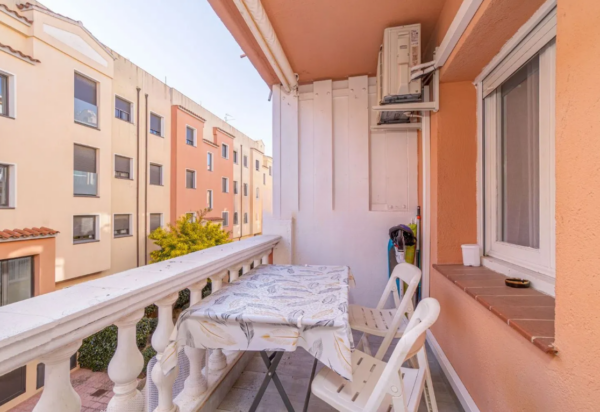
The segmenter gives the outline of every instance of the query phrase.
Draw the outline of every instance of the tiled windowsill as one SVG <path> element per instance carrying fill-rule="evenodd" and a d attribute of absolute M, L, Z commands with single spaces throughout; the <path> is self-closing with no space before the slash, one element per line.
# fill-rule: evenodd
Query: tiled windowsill
<path fill-rule="evenodd" d="M 434 269 L 453 283 L 470 296 L 501 319 L 544 352 L 555 355 L 557 351 L 554 346 L 555 334 L 554 324 L 555 316 L 555 299 L 532 288 L 518 289 L 505 286 L 505 276 L 484 267 L 468 267 L 461 265 L 433 265 Z"/>

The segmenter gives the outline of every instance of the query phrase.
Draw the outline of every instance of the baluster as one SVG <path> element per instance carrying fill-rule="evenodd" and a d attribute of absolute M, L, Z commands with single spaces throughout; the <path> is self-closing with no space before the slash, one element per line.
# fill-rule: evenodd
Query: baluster
<path fill-rule="evenodd" d="M 229 282 L 232 283 L 237 280 L 239 279 L 239 270 L 243 267 L 240 265 L 238 266 L 236 266 L 231 269 L 229 269 Z"/>
<path fill-rule="evenodd" d="M 269 264 L 269 257 L 272 251 L 269 251 L 269 252 L 264 255 L 263 254 L 262 260 L 262 264 L 266 265 Z"/>
<path fill-rule="evenodd" d="M 212 371 L 218 371 L 224 369 L 227 365 L 227 361 L 226 357 L 223 353 L 222 349 L 215 349 L 211 351 L 209 359 L 209 369 Z M 221 289 L 222 285 L 223 279 L 228 274 L 228 270 L 221 273 L 211 277 L 212 287 L 212 291 L 213 293 Z"/>
<path fill-rule="evenodd" d="M 170 336 L 174 327 L 172 318 L 173 306 L 178 297 L 178 293 L 174 293 L 156 302 L 158 309 L 158 324 L 151 341 L 153 347 L 157 353 L 156 357 L 158 361 L 154 366 L 151 373 L 152 379 L 158 390 L 158 405 L 154 412 L 177 412 L 179 409 L 173 402 L 172 396 L 173 386 L 178 374 L 178 366 L 169 375 L 165 376 L 160 363 L 163 353 L 170 341 Z"/>
<path fill-rule="evenodd" d="M 260 257 L 256 257 L 255 259 L 254 257 L 254 268 L 258 268 L 256 267 L 260 266 L 261 262 L 261 258 Z"/>
<path fill-rule="evenodd" d="M 144 397 L 137 388 L 137 378 L 143 369 L 144 361 L 143 356 L 137 348 L 136 335 L 136 326 L 144 313 L 144 309 L 139 309 L 114 323 L 118 328 L 118 339 L 116 351 L 108 366 L 108 375 L 115 384 L 113 389 L 114 395 L 110 401 L 107 408 L 107 412 L 142 412 L 144 409 Z"/>
<path fill-rule="evenodd" d="M 242 269 L 243 267 L 243 273 L 244 275 L 250 271 L 252 269 L 250 269 L 252 261 L 251 260 L 243 264 Z"/>
<path fill-rule="evenodd" d="M 206 363 L 206 350 L 204 349 L 185 346 L 184 349 L 185 353 L 189 360 L 190 366 L 190 372 L 188 377 L 184 383 L 184 388 L 182 392 L 183 401 L 179 404 L 183 404 L 196 398 L 207 390 L 207 381 L 202 371 Z M 205 280 L 189 286 L 190 294 L 190 307 L 198 303 L 202 300 L 202 291 L 208 282 Z"/>
<path fill-rule="evenodd" d="M 76 393 L 71 384 L 70 375 L 70 359 L 80 346 L 82 342 L 78 341 L 67 345 L 51 353 L 45 355 L 40 359 L 45 365 L 45 386 L 40 399 L 32 411 L 37 412 L 53 412 L 57 411 L 66 412 L 79 412 L 81 408 L 81 401 L 80 396 Z"/>

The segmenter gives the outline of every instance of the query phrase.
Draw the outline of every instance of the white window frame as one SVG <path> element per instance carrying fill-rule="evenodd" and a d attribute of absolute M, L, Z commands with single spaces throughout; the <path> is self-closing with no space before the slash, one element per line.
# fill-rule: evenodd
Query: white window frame
<path fill-rule="evenodd" d="M 153 162 L 148 163 L 148 180 L 147 185 L 150 186 L 164 186 L 164 166 L 161 164 Z M 160 182 L 158 185 L 150 183 L 150 175 L 151 171 L 150 169 L 152 165 L 161 167 L 160 168 Z"/>
<path fill-rule="evenodd" d="M 8 114 L 5 116 L 9 118 L 16 119 L 17 117 L 17 82 L 16 80 L 17 78 L 16 74 L 6 71 L 0 68 L 0 72 L 3 76 L 7 77 L 8 97 Z M 2 114 L 1 117 L 5 117 Z"/>
<path fill-rule="evenodd" d="M 112 219 L 112 226 L 113 238 L 117 238 L 132 237 L 133 235 L 133 214 L 131 213 L 114 213 Z M 116 235 L 114 232 L 115 222 L 115 218 L 117 215 L 121 216 L 121 215 L 125 216 L 129 216 L 129 234 L 125 235 Z"/>
<path fill-rule="evenodd" d="M 81 125 L 89 127 L 100 130 L 101 106 L 101 95 L 100 91 L 101 83 L 99 80 L 77 70 L 75 70 L 73 80 L 76 74 L 87 79 L 92 82 L 96 83 L 96 106 L 98 114 L 97 115 L 97 123 L 98 124 L 94 125 L 79 121 L 75 119 L 74 120 L 75 123 Z M 73 87 L 73 103 L 74 105 L 75 94 L 75 90 Z"/>
<path fill-rule="evenodd" d="M 17 165 L 13 163 L 8 162 L 4 162 L 0 160 L 0 164 L 4 166 L 8 166 L 9 172 L 9 179 L 8 183 L 9 187 L 8 192 L 9 201 L 8 202 L 8 206 L 0 206 L 0 210 L 3 209 L 15 209 L 17 204 L 17 184 L 16 186 L 17 178 Z"/>
<path fill-rule="evenodd" d="M 186 145 L 189 146 L 197 147 L 197 129 L 187 124 L 186 125 L 186 131 L 185 135 Z M 187 142 L 187 130 L 188 128 L 192 130 L 193 132 L 193 144 L 191 145 L 190 146 Z"/>
<path fill-rule="evenodd" d="M 133 102 L 128 99 L 123 97 L 123 96 L 116 94 L 114 94 L 114 98 L 113 103 L 114 101 L 114 108 L 116 112 L 116 98 L 118 98 L 130 104 L 130 121 L 127 121 L 115 116 L 115 118 L 116 118 L 123 121 L 127 123 L 135 124 L 134 120 L 135 106 Z"/>
<path fill-rule="evenodd" d="M 208 171 L 212 172 L 214 169 L 214 156 L 212 152 L 208 151 L 207 152 L 207 171 Z M 209 158 L 210 156 L 210 160 L 209 162 Z"/>
<path fill-rule="evenodd" d="M 225 227 L 229 227 L 229 212 L 227 211 L 223 211 L 222 214 L 223 223 L 222 226 Z M 227 216 L 227 218 L 224 217 Z"/>
<path fill-rule="evenodd" d="M 197 187 L 197 173 L 195 170 L 191 169 L 185 169 L 185 175 L 186 189 L 196 189 Z M 193 183 L 193 187 L 187 187 L 187 172 L 193 172 L 193 178 L 194 176 Z"/>
<path fill-rule="evenodd" d="M 73 218 L 71 219 L 72 229 L 71 233 L 72 233 L 71 240 L 72 238 L 73 245 L 85 244 L 88 243 L 99 242 L 101 234 L 100 231 L 100 214 L 89 213 L 91 214 L 79 214 L 73 215 Z M 91 216 L 95 217 L 95 238 L 87 240 L 79 241 L 75 241 L 74 236 L 74 217 L 87 217 Z"/>
<path fill-rule="evenodd" d="M 197 217 L 196 218 L 196 213 L 194 212 L 186 212 L 185 215 L 187 219 L 187 216 L 191 214 L 192 216 L 190 222 L 195 222 Z"/>
<path fill-rule="evenodd" d="M 151 216 L 154 215 L 159 215 L 160 219 L 160 222 L 159 227 L 164 227 L 164 214 L 162 213 L 154 213 L 154 212 L 149 214 L 148 225 L 148 230 L 150 234 L 151 232 Z"/>
<path fill-rule="evenodd" d="M 163 138 L 165 137 L 164 129 L 165 131 L 165 117 L 155 112 L 151 111 L 150 111 L 148 115 L 148 133 L 154 136 L 155 136 Z M 160 135 L 159 135 L 152 133 L 151 128 L 151 119 L 152 115 L 159 117 L 161 120 L 161 126 Z"/>
<path fill-rule="evenodd" d="M 226 190 L 222 192 L 224 193 L 229 193 L 229 178 L 227 177 L 222 177 L 222 190 L 223 188 L 223 183 L 225 183 L 225 188 Z"/>
<path fill-rule="evenodd" d="M 207 200 L 207 207 L 211 210 L 213 209 L 214 203 L 214 197 L 213 190 L 209 189 L 208 191 L 207 189 L 207 195 L 209 195 Z"/>
<path fill-rule="evenodd" d="M 117 179 L 128 180 L 134 180 L 134 169 L 135 171 L 134 163 L 134 158 L 118 153 L 114 153 L 113 158 L 113 177 Z M 122 178 L 118 177 L 115 175 L 116 171 L 116 157 L 119 156 L 124 158 L 128 158 L 130 161 L 130 169 L 129 173 L 130 177 L 128 178 Z"/>
<path fill-rule="evenodd" d="M 478 242 L 484 253 L 483 264 L 505 274 L 529 279 L 538 290 L 554 295 L 555 267 L 555 119 L 555 94 L 556 15 L 555 0 L 550 0 L 542 6 L 505 46 L 476 79 L 478 94 L 478 148 L 479 152 L 478 173 Z M 499 87 L 528 61 L 539 52 L 539 81 L 540 97 L 539 101 L 540 115 L 539 119 L 540 151 L 540 248 L 535 249 L 498 241 L 498 194 L 497 190 L 498 172 L 499 112 Z"/>
<path fill-rule="evenodd" d="M 226 159 L 229 159 L 229 145 L 225 143 L 222 143 L 221 152 L 222 157 Z M 223 150 L 225 150 L 225 152 L 226 156 L 223 156 Z"/>

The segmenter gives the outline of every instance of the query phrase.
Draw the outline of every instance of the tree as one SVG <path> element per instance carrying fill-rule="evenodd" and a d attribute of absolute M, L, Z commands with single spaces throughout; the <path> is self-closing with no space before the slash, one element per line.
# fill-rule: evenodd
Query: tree
<path fill-rule="evenodd" d="M 197 218 L 194 222 L 186 216 L 182 216 L 174 224 L 168 224 L 168 231 L 161 227 L 152 232 L 149 236 L 161 250 L 151 251 L 151 257 L 152 263 L 158 262 L 184 255 L 211 247 L 231 242 L 229 232 L 224 230 L 221 225 L 205 219 L 209 209 L 197 212 Z"/>

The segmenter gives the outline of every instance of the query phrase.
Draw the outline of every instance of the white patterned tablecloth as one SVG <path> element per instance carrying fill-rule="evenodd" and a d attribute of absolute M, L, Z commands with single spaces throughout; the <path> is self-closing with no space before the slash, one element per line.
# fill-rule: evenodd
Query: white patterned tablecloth
<path fill-rule="evenodd" d="M 308 266 L 261 265 L 232 283 L 224 284 L 222 288 L 206 298 L 200 303 L 182 312 L 178 321 L 175 348 L 185 345 L 197 348 L 214 349 L 263 351 L 293 351 L 302 346 L 312 355 L 347 380 L 352 379 L 351 358 L 353 343 L 348 317 L 348 289 L 353 280 L 348 267 L 340 266 Z"/>

